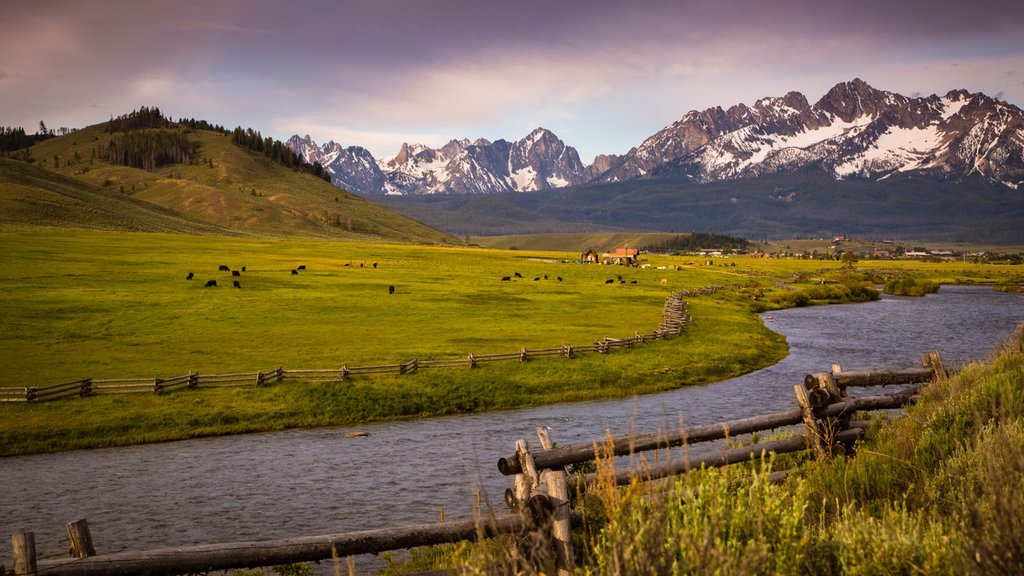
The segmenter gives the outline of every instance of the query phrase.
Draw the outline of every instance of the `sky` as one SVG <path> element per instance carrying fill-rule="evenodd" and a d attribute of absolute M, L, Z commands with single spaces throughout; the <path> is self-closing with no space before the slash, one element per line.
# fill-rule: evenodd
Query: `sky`
<path fill-rule="evenodd" d="M 229 128 L 249 127 L 282 141 L 295 134 L 367 148 L 378 158 L 394 156 L 404 142 L 440 146 L 453 139 L 519 140 L 539 126 L 551 130 L 590 164 L 596 154 L 622 154 L 692 110 L 739 104 L 798 90 L 813 104 L 835 84 L 861 78 L 874 87 L 910 96 L 942 95 L 953 89 L 967 89 L 1024 107 L 1024 3 L 1019 0 L 588 0 L 35 0 L 20 2 L 3 0 L 0 9 L 0 126 L 81 128 L 147 105 L 171 117 L 203 119 Z"/>

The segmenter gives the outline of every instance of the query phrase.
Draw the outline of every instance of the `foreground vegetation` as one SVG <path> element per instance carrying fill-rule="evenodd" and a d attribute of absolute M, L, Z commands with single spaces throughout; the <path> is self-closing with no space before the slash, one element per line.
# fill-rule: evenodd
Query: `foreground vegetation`
<path fill-rule="evenodd" d="M 828 462 L 754 461 L 750 465 L 698 471 L 666 483 L 639 483 L 620 489 L 610 481 L 614 460 L 600 461 L 600 479 L 576 505 L 584 513 L 584 528 L 574 536 L 578 574 L 674 574 L 845 575 L 880 574 L 980 575 L 1024 573 L 1024 327 L 990 361 L 970 365 L 956 377 L 928 386 L 918 404 L 907 409 L 908 415 L 886 425 L 849 455 Z M 414 555 L 415 567 L 471 565 L 471 573 L 495 573 L 495 568 L 524 558 L 524 552 L 492 544 L 480 547 L 445 547 Z M 783 485 L 770 483 L 769 472 L 783 467 L 792 470 Z"/>
<path fill-rule="evenodd" d="M 6 263 L 0 275 L 0 308 L 6 321 L 0 344 L 5 370 L 1 386 L 41 386 L 79 378 L 168 377 L 195 371 L 205 374 L 370 365 L 552 347 L 562 344 L 587 345 L 605 336 L 624 337 L 656 329 L 668 294 L 710 286 L 729 287 L 712 294 L 688 298 L 695 323 L 683 336 L 608 354 L 488 364 L 476 369 L 423 370 L 411 375 L 362 376 L 343 381 L 312 383 L 287 381 L 260 388 L 199 389 L 159 395 L 103 396 L 44 403 L 0 405 L 0 455 L 140 443 L 294 427 L 348 425 L 375 420 L 514 408 L 548 403 L 645 394 L 732 377 L 776 362 L 787 353 L 783 337 L 768 330 L 752 312 L 797 305 L 870 300 L 874 284 L 892 276 L 928 277 L 936 282 L 1016 281 L 1013 267 L 957 263 L 887 262 L 823 268 L 820 262 L 739 258 L 693 261 L 686 257 L 649 257 L 647 269 L 575 264 L 573 253 L 298 240 L 260 240 L 222 237 L 51 230 L 0 233 Z M 221 264 L 241 270 L 240 289 L 231 288 L 232 275 L 217 270 Z M 208 278 L 220 281 L 217 288 L 203 288 Z"/>

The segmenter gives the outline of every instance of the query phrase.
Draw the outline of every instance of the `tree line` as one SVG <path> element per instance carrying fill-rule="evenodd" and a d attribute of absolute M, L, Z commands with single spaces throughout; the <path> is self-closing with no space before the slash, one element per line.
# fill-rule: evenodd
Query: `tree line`
<path fill-rule="evenodd" d="M 14 127 L 0 126 L 0 152 L 11 152 L 31 147 L 35 144 L 55 136 L 52 131 L 46 131 L 33 134 L 29 134 L 21 127 Z"/>
<path fill-rule="evenodd" d="M 319 162 L 310 164 L 280 141 L 269 137 L 264 138 L 259 131 L 255 131 L 251 128 L 236 127 L 231 133 L 232 142 L 236 145 L 253 152 L 261 154 L 273 161 L 290 168 L 310 173 L 317 177 L 331 182 L 330 175 Z"/>
<path fill-rule="evenodd" d="M 651 252 L 691 252 L 703 249 L 739 250 L 747 249 L 751 243 L 745 238 L 715 233 L 695 232 L 687 235 L 678 235 L 664 242 L 641 247 L 641 250 Z"/>

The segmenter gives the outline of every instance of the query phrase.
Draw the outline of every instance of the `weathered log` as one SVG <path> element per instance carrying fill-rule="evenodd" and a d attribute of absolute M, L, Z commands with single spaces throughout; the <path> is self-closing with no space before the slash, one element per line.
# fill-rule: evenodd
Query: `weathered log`
<path fill-rule="evenodd" d="M 72 557 L 82 558 L 96 555 L 90 530 L 86 519 L 81 519 L 76 521 L 65 524 L 68 536 L 69 548 L 69 555 Z"/>
<path fill-rule="evenodd" d="M 74 559 L 40 562 L 38 569 L 39 576 L 110 576 L 128 574 L 181 574 L 285 564 L 380 552 L 490 537 L 501 534 L 522 532 L 530 528 L 530 519 L 517 514 L 498 518 L 449 521 L 442 524 L 430 524 L 277 540 L 195 545 L 133 552 L 129 551 Z"/>
<path fill-rule="evenodd" d="M 844 372 L 832 374 L 838 387 L 858 387 L 881 386 L 923 383 L 931 381 L 936 376 L 932 368 L 913 368 L 901 370 Z M 808 375 L 807 378 L 813 378 L 815 375 Z"/>
<path fill-rule="evenodd" d="M 791 438 L 724 450 L 718 453 L 700 459 L 666 463 L 661 465 L 627 470 L 615 473 L 614 478 L 617 485 L 627 485 L 635 478 L 646 480 L 653 480 L 678 475 L 704 467 L 721 467 L 751 460 L 751 459 L 769 453 L 782 454 L 802 451 L 807 449 L 804 437 Z M 840 433 L 836 439 L 845 444 L 852 444 L 863 437 L 863 429 L 852 428 Z M 597 474 L 588 474 L 583 476 L 584 484 L 580 485 L 576 479 L 570 483 L 570 490 L 581 489 L 598 481 Z"/>
<path fill-rule="evenodd" d="M 36 553 L 35 540 L 33 532 L 16 532 L 11 535 L 11 539 L 13 556 L 13 566 L 15 576 L 35 576 L 38 572 L 38 567 Z"/>
<path fill-rule="evenodd" d="M 549 497 L 554 508 L 552 518 L 551 538 L 554 546 L 555 564 L 558 576 L 568 576 L 572 574 L 575 566 L 574 552 L 571 539 L 570 510 L 570 498 L 566 473 L 563 468 L 558 470 L 545 470 L 541 475 L 547 487 Z M 553 449 L 553 444 L 550 439 L 547 428 L 542 427 L 537 429 L 537 433 L 542 446 L 546 450 Z"/>
<path fill-rule="evenodd" d="M 753 432 L 773 429 L 800 423 L 802 416 L 799 407 L 786 411 L 727 422 L 689 427 L 673 432 L 643 434 L 611 439 L 612 453 L 617 456 L 669 447 L 679 446 L 685 443 L 694 444 Z M 538 470 L 564 467 L 570 465 L 595 459 L 595 453 L 603 442 L 596 441 L 590 444 L 571 445 L 533 454 L 534 465 Z M 515 454 L 498 459 L 498 469 L 504 475 L 514 475 L 522 472 Z"/>
<path fill-rule="evenodd" d="M 794 390 L 798 404 L 801 409 L 802 419 L 805 426 L 806 434 L 806 442 L 813 452 L 816 459 L 825 460 L 829 458 L 831 454 L 825 441 L 824 435 L 819 425 L 814 413 L 814 408 L 812 407 L 807 388 L 804 384 L 798 384 L 794 386 Z"/>

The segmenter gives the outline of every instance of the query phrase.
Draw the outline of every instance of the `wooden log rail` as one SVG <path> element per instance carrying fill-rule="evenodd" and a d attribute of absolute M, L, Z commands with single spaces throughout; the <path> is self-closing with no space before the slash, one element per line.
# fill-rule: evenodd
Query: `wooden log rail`
<path fill-rule="evenodd" d="M 111 576 L 129 574 L 187 574 L 334 559 L 364 554 L 375 554 L 395 550 L 496 537 L 505 534 L 526 534 L 544 529 L 555 511 L 549 499 L 541 497 L 533 501 L 525 514 L 470 519 L 332 534 L 273 540 L 191 545 L 97 555 L 85 519 L 67 525 L 71 550 L 70 559 L 42 560 L 36 558 L 34 535 L 30 532 L 18 532 L 12 535 L 14 558 L 14 576 Z M 567 517 L 575 525 L 580 525 L 581 517 L 577 512 Z"/>
<path fill-rule="evenodd" d="M 606 446 L 610 453 L 617 456 L 711 441 L 799 424 L 804 421 L 803 410 L 798 407 L 792 409 L 771 414 L 713 424 L 692 426 L 676 431 L 643 434 L 614 438 L 609 441 L 597 440 L 589 444 L 567 445 L 533 454 L 534 465 L 539 469 L 554 469 L 594 460 L 596 446 Z M 837 417 L 849 415 L 856 411 L 898 408 L 911 401 L 918 389 L 914 388 L 900 393 L 839 400 L 823 405 L 815 417 Z M 903 371 L 866 372 L 861 385 L 868 386 L 881 386 L 891 384 L 893 377 L 899 378 L 903 383 L 924 383 L 934 378 L 936 373 L 933 368 L 921 369 L 914 368 Z M 517 454 L 510 454 L 499 459 L 497 465 L 500 473 L 504 475 L 522 474 Z"/>
<path fill-rule="evenodd" d="M 464 367 L 475 368 L 479 363 L 514 360 L 524 362 L 531 358 L 550 356 L 572 359 L 580 352 L 608 353 L 615 348 L 632 348 L 634 344 L 681 334 L 692 322 L 684 296 L 691 293 L 695 295 L 712 293 L 726 287 L 709 287 L 695 291 L 673 293 L 666 299 L 661 326 L 651 332 L 626 338 L 605 337 L 591 345 L 581 346 L 564 345 L 541 349 L 522 348 L 515 352 L 476 355 L 472 353 L 465 359 L 412 360 L 404 363 L 362 366 L 343 366 L 339 369 L 309 369 L 285 370 L 281 367 L 266 371 L 220 374 L 199 374 L 194 372 L 169 378 L 153 377 L 110 379 L 95 379 L 87 378 L 44 387 L 0 387 L 0 402 L 29 402 L 99 394 L 162 393 L 186 388 L 239 386 L 252 385 L 261 386 L 287 379 L 321 380 L 344 380 L 350 376 L 388 373 L 409 374 L 421 368 L 445 368 Z"/>

